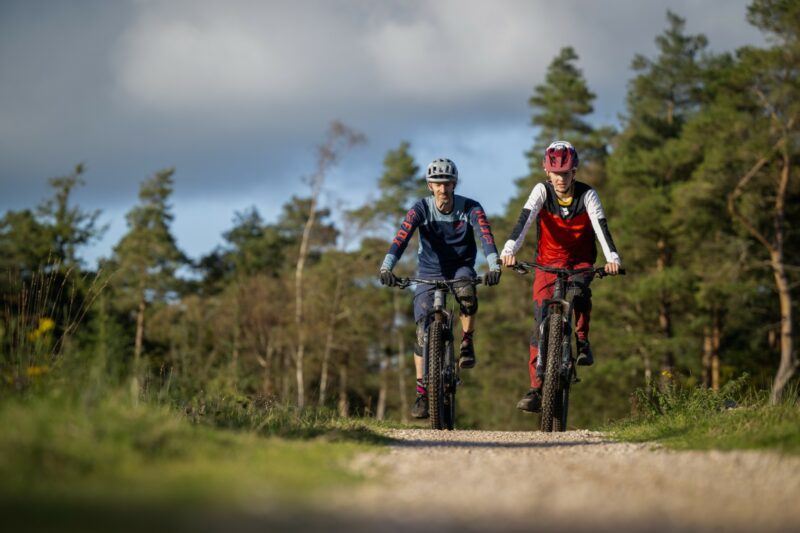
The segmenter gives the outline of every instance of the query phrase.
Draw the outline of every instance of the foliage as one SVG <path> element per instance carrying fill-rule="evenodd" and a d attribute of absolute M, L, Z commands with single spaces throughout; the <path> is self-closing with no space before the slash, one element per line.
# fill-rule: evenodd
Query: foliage
<path fill-rule="evenodd" d="M 636 409 L 634 418 L 606 426 L 611 435 L 622 440 L 637 442 L 659 442 L 671 448 L 682 449 L 773 449 L 787 453 L 800 454 L 800 414 L 796 384 L 785 396 L 783 401 L 776 405 L 770 404 L 766 391 L 753 389 L 746 375 L 730 381 L 719 392 L 699 387 L 688 388 L 673 386 L 663 389 L 638 389 L 635 394 Z"/>
<path fill-rule="evenodd" d="M 184 256 L 172 235 L 174 169 L 164 169 L 142 181 L 138 204 L 127 214 L 128 230 L 98 272 L 81 263 L 80 252 L 102 235 L 98 213 L 75 205 L 73 192 L 83 184 L 84 166 L 50 182 L 52 196 L 31 209 L 5 212 L 0 220 L 0 291 L 3 301 L 0 335 L 0 402 L 26 401 L 44 392 L 40 385 L 71 380 L 94 400 L 135 385 L 130 405 L 156 405 L 211 432 L 223 428 L 266 435 L 313 437 L 334 432 L 361 438 L 343 419 L 354 415 L 404 421 L 413 396 L 414 327 L 410 294 L 378 287 L 376 273 L 409 204 L 428 193 L 408 141 L 387 151 L 368 202 L 344 210 L 322 190 L 322 178 L 341 154 L 336 140 L 363 141 L 335 122 L 310 174 L 311 195 L 287 198 L 275 220 L 266 220 L 255 206 L 236 212 L 220 246 L 196 261 Z M 592 123 L 594 94 L 580 68 L 577 49 L 560 49 L 528 100 L 534 134 L 528 155 L 530 170 L 510 192 L 506 212 L 490 216 L 496 242 L 505 242 L 534 183 L 544 178 L 539 163 L 544 146 L 557 137 L 572 141 L 582 156 L 577 178 L 597 187 L 628 276 L 593 283 L 592 339 L 597 365 L 583 371 L 572 398 L 571 425 L 593 428 L 627 416 L 635 388 L 660 386 L 658 394 L 677 399 L 701 383 L 720 388 L 744 371 L 753 376 L 754 386 L 765 387 L 775 375 L 778 359 L 786 376 L 798 368 L 795 345 L 800 231 L 792 223 L 800 214 L 797 129 L 799 49 L 796 1 L 754 0 L 747 18 L 768 37 L 769 46 L 743 48 L 731 54 L 713 54 L 704 35 L 687 35 L 683 18 L 669 12 L 653 56 L 634 54 L 625 111 L 618 131 Z M 475 339 L 479 366 L 461 374 L 459 427 L 531 429 L 537 422 L 512 408 L 528 387 L 527 358 L 533 320 L 529 279 L 506 271 L 499 286 L 481 287 Z M 415 268 L 412 244 L 396 272 L 407 276 Z M 536 243 L 532 233 L 518 257 L 531 259 Z M 304 401 L 320 409 L 294 411 Z"/>

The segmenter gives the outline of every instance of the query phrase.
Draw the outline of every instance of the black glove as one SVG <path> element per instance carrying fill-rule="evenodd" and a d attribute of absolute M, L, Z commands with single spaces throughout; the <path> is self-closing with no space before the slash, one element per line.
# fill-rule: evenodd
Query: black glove
<path fill-rule="evenodd" d="M 381 284 L 386 286 L 391 287 L 395 286 L 397 282 L 397 278 L 391 271 L 387 270 L 380 270 L 380 278 Z"/>
<path fill-rule="evenodd" d="M 484 283 L 488 286 L 492 286 L 498 284 L 500 280 L 501 274 L 501 270 L 491 270 L 485 274 L 484 279 Z"/>

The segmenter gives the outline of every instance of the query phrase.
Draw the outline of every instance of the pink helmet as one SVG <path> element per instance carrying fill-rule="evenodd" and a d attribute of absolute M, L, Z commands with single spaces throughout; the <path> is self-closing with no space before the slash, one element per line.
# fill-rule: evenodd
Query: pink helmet
<path fill-rule="evenodd" d="M 555 141 L 546 148 L 543 163 L 545 171 L 564 172 L 577 168 L 579 163 L 578 153 L 572 145 L 566 141 Z"/>

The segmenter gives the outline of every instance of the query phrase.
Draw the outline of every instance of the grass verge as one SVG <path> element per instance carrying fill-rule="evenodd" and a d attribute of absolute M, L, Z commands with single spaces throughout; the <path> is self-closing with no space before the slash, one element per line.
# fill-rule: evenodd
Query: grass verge
<path fill-rule="evenodd" d="M 766 392 L 744 391 L 746 377 L 732 382 L 718 392 L 697 388 L 683 390 L 672 388 L 664 392 L 652 391 L 639 391 L 636 396 L 639 407 L 638 412 L 632 418 L 609 425 L 604 430 L 617 439 L 632 442 L 657 442 L 673 449 L 720 450 L 741 450 L 746 449 L 771 450 L 794 455 L 800 454 L 800 408 L 797 403 L 797 390 L 786 391 L 784 402 L 770 406 Z"/>
<path fill-rule="evenodd" d="M 201 510 L 205 514 L 246 508 L 289 510 L 303 507 L 311 498 L 333 488 L 347 488 L 359 482 L 361 476 L 348 467 L 349 461 L 360 452 L 378 450 L 382 437 L 362 423 L 313 412 L 301 413 L 275 408 L 263 413 L 258 421 L 254 412 L 246 419 L 257 427 L 236 430 L 219 428 L 215 423 L 190 423 L 186 415 L 169 408 L 144 403 L 135 405 L 120 392 L 87 406 L 79 398 L 55 395 L 5 399 L 0 406 L 0 469 L 0 514 L 6 524 L 24 525 L 26 530 L 103 530 L 118 529 L 121 521 L 133 524 L 132 530 L 147 528 L 148 523 L 168 524 L 183 520 Z"/>

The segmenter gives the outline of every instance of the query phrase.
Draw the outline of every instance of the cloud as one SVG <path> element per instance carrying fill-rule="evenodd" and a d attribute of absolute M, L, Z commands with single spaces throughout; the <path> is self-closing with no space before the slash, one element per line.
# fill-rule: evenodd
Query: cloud
<path fill-rule="evenodd" d="M 319 0 L 289 1 L 133 0 L 111 3 L 100 0 L 43 4 L 18 0 L 0 1 L 0 209 L 27 207 L 46 194 L 46 177 L 67 173 L 80 160 L 88 164 L 86 199 L 118 213 L 135 201 L 138 182 L 160 168 L 177 166 L 175 207 L 203 205 L 204 197 L 214 197 L 216 213 L 228 202 L 231 212 L 219 218 L 226 225 L 243 200 L 270 193 L 269 206 L 304 190 L 299 178 L 313 168 L 314 149 L 331 120 L 340 119 L 367 134 L 370 144 L 348 156 L 332 183 L 360 194 L 379 176 L 385 151 L 408 139 L 422 166 L 426 159 L 446 154 L 463 166 L 507 183 L 526 171 L 523 155 L 535 133 L 528 126 L 530 110 L 526 104 L 534 86 L 543 82 L 547 66 L 562 46 L 574 46 L 589 86 L 597 95 L 595 121 L 613 123 L 624 105 L 633 54 L 654 55 L 654 37 L 665 29 L 667 8 L 687 18 L 687 33 L 707 33 L 711 50 L 730 50 L 744 44 L 764 41 L 745 21 L 746 0 L 589 1 L 483 0 Z M 490 188 L 480 191 L 487 205 L 502 205 L 506 196 Z"/>
<path fill-rule="evenodd" d="M 484 2 L 443 1 L 410 3 L 399 17 L 397 12 L 364 4 L 361 10 L 340 10 L 341 3 L 320 2 L 220 3 L 190 2 L 192 9 L 176 9 L 175 3 L 146 2 L 112 52 L 117 96 L 144 111 L 171 116 L 233 114 L 240 120 L 296 116 L 337 108 L 368 117 L 377 109 L 388 111 L 412 104 L 425 108 L 463 105 L 514 92 L 530 84 L 531 72 L 541 71 L 550 58 L 531 53 L 544 30 L 532 31 L 529 23 L 536 20 L 536 3 L 510 2 L 505 10 Z"/>

